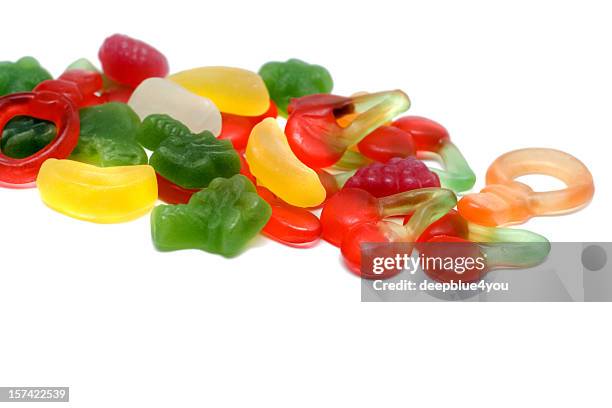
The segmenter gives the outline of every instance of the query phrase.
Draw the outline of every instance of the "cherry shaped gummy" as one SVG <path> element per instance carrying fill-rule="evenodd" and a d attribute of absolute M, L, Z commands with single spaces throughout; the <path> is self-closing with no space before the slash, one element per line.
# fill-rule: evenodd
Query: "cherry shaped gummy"
<path fill-rule="evenodd" d="M 383 125 L 372 132 L 357 145 L 360 153 L 369 158 L 376 161 L 385 163 L 392 159 L 397 157 L 402 158 L 416 155 L 415 144 L 411 133 L 395 126 L 389 126 Z"/>

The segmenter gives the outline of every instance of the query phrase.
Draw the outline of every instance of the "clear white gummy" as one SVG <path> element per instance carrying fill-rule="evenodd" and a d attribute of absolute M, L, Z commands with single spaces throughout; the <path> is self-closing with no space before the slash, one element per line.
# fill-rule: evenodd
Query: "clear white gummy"
<path fill-rule="evenodd" d="M 207 130 L 218 136 L 221 130 L 222 121 L 220 111 L 212 101 L 207 98 L 192 93 L 181 86 L 169 80 L 161 78 L 149 78 L 142 82 L 134 91 L 129 99 L 128 104 L 138 115 L 142 121 L 151 114 L 166 114 L 186 125 L 192 132 L 197 133 Z"/>

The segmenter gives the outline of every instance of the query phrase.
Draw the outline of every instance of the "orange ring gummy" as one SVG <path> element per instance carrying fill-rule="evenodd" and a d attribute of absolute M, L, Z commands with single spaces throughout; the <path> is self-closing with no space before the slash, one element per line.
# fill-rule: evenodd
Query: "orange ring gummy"
<path fill-rule="evenodd" d="M 594 193 L 594 185 L 592 175 L 586 166 L 576 158 L 562 151 L 544 148 L 528 148 L 509 152 L 496 159 L 488 169 L 486 177 L 486 187 L 476 194 L 468 194 L 459 201 L 458 209 L 463 217 L 473 222 L 487 226 L 494 226 L 521 223 L 535 216 L 562 214 L 574 211 L 588 204 Z M 539 174 L 555 177 L 564 182 L 567 187 L 560 190 L 541 192 L 536 192 L 529 186 L 515 180 L 519 176 Z"/>

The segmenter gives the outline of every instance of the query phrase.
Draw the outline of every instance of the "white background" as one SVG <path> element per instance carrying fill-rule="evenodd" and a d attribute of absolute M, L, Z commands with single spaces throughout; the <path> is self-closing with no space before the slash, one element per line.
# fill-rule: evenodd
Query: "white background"
<path fill-rule="evenodd" d="M 360 304 L 359 280 L 342 267 L 337 249 L 323 243 L 310 250 L 290 249 L 260 237 L 243 256 L 230 260 L 198 251 L 157 253 L 151 245 L 148 216 L 124 225 L 97 225 L 70 219 L 43 206 L 36 190 L 0 190 L 0 386 L 71 386 L 71 406 L 79 407 L 421 406 L 610 406 L 610 304 Z M 69 62 L 83 56 L 95 60 L 103 38 L 118 31 L 148 41 L 166 54 L 174 71 L 202 65 L 231 65 L 257 70 L 263 62 L 297 57 L 324 65 L 332 72 L 338 94 L 401 88 L 412 97 L 412 113 L 431 117 L 447 127 L 479 177 L 478 189 L 490 161 L 506 151 L 529 146 L 554 147 L 572 153 L 587 164 L 596 179 L 596 198 L 588 208 L 570 216 L 533 219 L 526 226 L 556 241 L 609 241 L 612 66 L 610 11 L 606 1 L 513 1 L 343 2 L 321 1 L 173 2 L 9 2 L 3 4 L 0 28 L 0 60 L 14 60 L 23 55 L 34 55 L 57 76 Z"/>

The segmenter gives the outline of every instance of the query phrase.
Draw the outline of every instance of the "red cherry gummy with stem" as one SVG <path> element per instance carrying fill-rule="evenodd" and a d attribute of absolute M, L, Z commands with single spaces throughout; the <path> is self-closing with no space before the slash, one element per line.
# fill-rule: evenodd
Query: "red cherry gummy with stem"
<path fill-rule="evenodd" d="M 74 103 L 60 93 L 45 91 L 10 94 L 0 98 L 0 135 L 7 122 L 16 116 L 29 116 L 52 122 L 56 125 L 56 137 L 44 148 L 32 155 L 21 159 L 10 158 L 0 152 L 0 184 L 13 187 L 22 187 L 35 181 L 39 170 L 44 161 L 50 158 L 63 159 L 68 157 L 76 146 L 79 137 L 80 125 L 78 110 Z"/>
<path fill-rule="evenodd" d="M 157 172 L 156 174 L 158 189 L 158 195 L 159 199 L 169 204 L 184 204 L 188 203 L 192 195 L 201 190 L 197 189 L 187 189 L 180 186 L 174 183 L 160 175 Z"/>
<path fill-rule="evenodd" d="M 371 132 L 390 120 L 398 114 L 408 109 L 410 102 L 406 94 L 398 90 L 348 97 L 325 94 L 318 94 L 292 99 L 288 108 L 289 115 L 285 129 L 287 140 L 292 150 L 299 160 L 313 169 L 331 166 L 340 160 L 347 148 L 359 142 Z M 352 120 L 345 126 L 341 126 L 337 121 L 351 114 Z"/>
<path fill-rule="evenodd" d="M 166 57 L 160 52 L 149 44 L 122 34 L 115 34 L 105 39 L 99 51 L 98 55 L 101 62 L 104 73 L 109 77 L 119 83 L 135 88 L 145 79 L 153 77 L 163 77 L 167 76 L 169 69 L 168 63 Z"/>
<path fill-rule="evenodd" d="M 413 157 L 405 158 L 393 158 L 386 163 L 374 163 L 358 170 L 344 185 L 345 188 L 359 188 L 367 191 L 378 198 L 416 189 L 430 187 L 440 187 L 440 182 L 438 176 L 427 168 L 425 164 L 419 160 Z"/>
<path fill-rule="evenodd" d="M 320 238 L 321 232 L 321 224 L 319 220 L 315 215 L 303 208 L 293 206 L 283 201 L 277 197 L 265 187 L 257 186 L 257 193 L 272 207 L 272 213 L 271 217 L 266 225 L 262 230 L 263 234 L 283 244 L 295 247 L 304 247 L 314 243 Z"/>
<path fill-rule="evenodd" d="M 415 116 L 405 116 L 394 121 L 391 125 L 411 134 L 417 151 L 423 151 L 436 152 L 446 142 L 450 142 L 450 137 L 448 131 L 440 124 L 432 120 L 423 117 Z"/>
<path fill-rule="evenodd" d="M 365 156 L 373 160 L 381 162 L 387 162 L 393 158 L 398 157 L 400 158 L 412 156 L 416 154 L 415 144 L 411 133 L 394 126 L 389 126 L 383 125 L 372 132 L 358 144 L 359 151 Z"/>
<path fill-rule="evenodd" d="M 254 126 L 256 125 L 266 118 L 270 117 L 277 118 L 277 108 L 273 101 L 270 101 L 270 108 L 262 115 L 253 117 L 236 115 L 221 112 L 222 120 L 222 127 L 220 135 L 217 137 L 220 139 L 227 139 L 231 141 L 236 150 L 241 151 L 245 149 L 251 132 Z"/>
<path fill-rule="evenodd" d="M 448 282 L 455 281 L 470 282 L 479 281 L 487 272 L 486 265 L 476 263 L 479 258 L 483 263 L 485 258 L 477 244 L 468 240 L 459 237 L 451 236 L 441 235 L 433 237 L 425 243 L 419 244 L 419 251 L 424 260 L 425 265 L 424 272 L 433 279 L 440 282 Z M 427 262 L 428 258 L 432 260 L 442 259 L 446 262 Z M 471 260 L 467 265 L 466 260 Z"/>
<path fill-rule="evenodd" d="M 467 239 L 469 234 L 468 222 L 455 210 L 451 209 L 447 214 L 427 227 L 419 237 L 418 236 L 417 242 L 426 242 L 437 236 L 447 236 Z M 403 225 L 407 224 L 411 218 L 413 214 L 409 214 L 404 218 Z"/>

